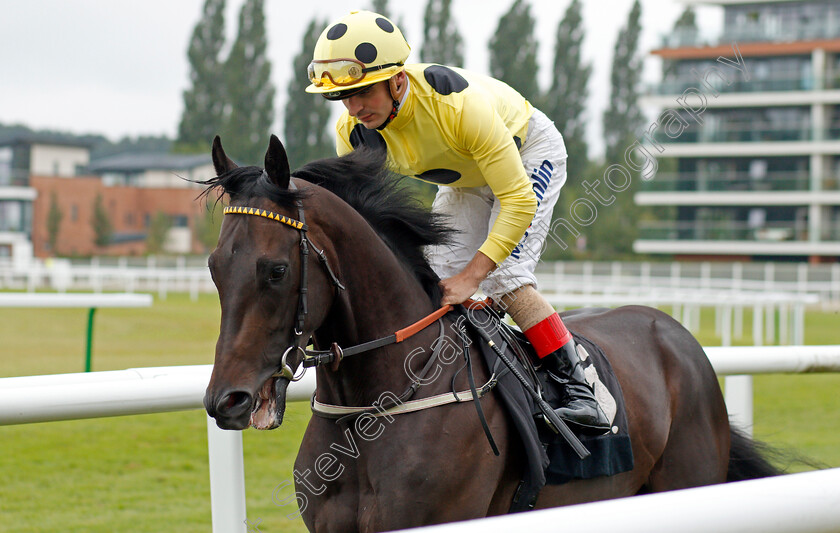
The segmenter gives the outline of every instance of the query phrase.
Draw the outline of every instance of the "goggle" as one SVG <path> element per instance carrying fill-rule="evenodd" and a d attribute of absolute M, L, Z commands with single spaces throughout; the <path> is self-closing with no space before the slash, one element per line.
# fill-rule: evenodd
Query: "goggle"
<path fill-rule="evenodd" d="M 369 67 L 365 67 L 363 62 L 353 59 L 345 59 L 313 60 L 308 66 L 307 71 L 309 79 L 314 86 L 321 87 L 325 76 L 336 86 L 347 86 L 352 85 L 364 79 L 366 73 L 383 69 L 395 66 L 402 66 L 402 63 L 389 63 L 377 66 Z"/>

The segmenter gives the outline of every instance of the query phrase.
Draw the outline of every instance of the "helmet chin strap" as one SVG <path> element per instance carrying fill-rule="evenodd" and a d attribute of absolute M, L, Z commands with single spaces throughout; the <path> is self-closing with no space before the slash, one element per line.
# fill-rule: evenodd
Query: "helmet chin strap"
<path fill-rule="evenodd" d="M 399 90 L 398 89 L 395 75 L 388 80 L 389 93 L 392 99 L 392 110 L 388 117 L 381 125 L 376 128 L 378 130 L 383 130 L 397 115 L 399 111 L 399 107 L 400 103 L 398 97 Z"/>

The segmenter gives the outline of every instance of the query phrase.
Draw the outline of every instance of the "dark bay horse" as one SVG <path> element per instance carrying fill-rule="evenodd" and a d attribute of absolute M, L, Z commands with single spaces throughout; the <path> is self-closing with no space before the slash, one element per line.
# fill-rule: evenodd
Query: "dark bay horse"
<path fill-rule="evenodd" d="M 437 278 L 423 257 L 423 247 L 446 239 L 448 232 L 441 220 L 411 202 L 384 169 L 382 153 L 359 150 L 343 157 L 311 162 L 291 175 L 281 141 L 272 135 L 264 167 L 237 167 L 225 154 L 217 137 L 211 154 L 218 175 L 207 188 L 230 197 L 218 244 L 208 263 L 220 297 L 222 312 L 213 373 L 203 401 L 208 412 L 223 429 L 275 428 L 282 423 L 288 380 L 299 372 L 309 338 L 317 349 L 352 346 L 386 337 L 434 312 L 438 306 Z M 426 376 L 413 398 L 426 399 L 468 388 L 457 355 L 432 352 L 440 330 L 435 324 L 398 343 L 391 343 L 316 369 L 316 400 L 335 406 L 366 406 L 381 412 L 336 420 L 313 415 L 305 433 L 295 465 L 295 493 L 286 501 L 299 504 L 307 528 L 320 532 L 382 531 L 507 513 L 522 475 L 522 446 L 495 391 L 479 400 L 501 457 L 493 455 L 472 402 L 453 403 L 400 415 L 383 414 L 383 398 L 399 396 L 419 374 Z M 633 306 L 565 314 L 567 326 L 599 344 L 607 355 L 623 390 L 635 463 L 634 469 L 618 475 L 543 487 L 536 505 L 541 508 L 712 484 L 773 474 L 749 440 L 732 431 L 716 376 L 700 345 L 676 320 L 653 308 Z M 490 374 L 483 362 L 475 363 L 475 382 L 486 383 Z M 438 323 L 446 327 L 454 320 L 447 314 Z M 435 364 L 432 373 L 423 369 L 430 360 Z"/>

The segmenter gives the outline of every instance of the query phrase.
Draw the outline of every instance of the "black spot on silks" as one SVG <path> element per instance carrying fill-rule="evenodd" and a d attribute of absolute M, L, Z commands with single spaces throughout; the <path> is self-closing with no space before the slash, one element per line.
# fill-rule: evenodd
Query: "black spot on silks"
<path fill-rule="evenodd" d="M 522 145 L 522 141 L 521 140 L 518 136 L 514 136 L 513 139 L 517 148 L 517 150 L 521 149 Z"/>
<path fill-rule="evenodd" d="M 424 71 L 424 77 L 434 90 L 443 95 L 447 95 L 460 92 L 469 86 L 468 81 L 462 76 L 451 69 L 438 65 L 434 65 L 427 67 Z"/>
<path fill-rule="evenodd" d="M 453 183 L 460 179 L 461 175 L 459 172 L 448 169 L 431 169 L 420 174 L 417 174 L 416 177 L 425 181 L 444 185 Z"/>
<path fill-rule="evenodd" d="M 353 129 L 349 137 L 349 141 L 354 149 L 360 146 L 365 146 L 371 148 L 382 150 L 387 150 L 387 146 L 382 136 L 378 131 L 369 129 L 361 124 L 357 124 Z"/>

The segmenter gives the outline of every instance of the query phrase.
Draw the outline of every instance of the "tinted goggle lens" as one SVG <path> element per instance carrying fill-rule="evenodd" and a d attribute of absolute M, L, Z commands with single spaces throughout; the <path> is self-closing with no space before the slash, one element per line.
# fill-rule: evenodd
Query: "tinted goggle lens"
<path fill-rule="evenodd" d="M 328 77 L 335 86 L 343 86 L 350 85 L 359 81 L 365 77 L 365 71 L 362 64 L 348 60 L 336 60 L 324 62 L 314 61 L 309 64 L 308 69 L 308 75 L 312 84 L 318 87 L 322 86 L 324 77 Z"/>

